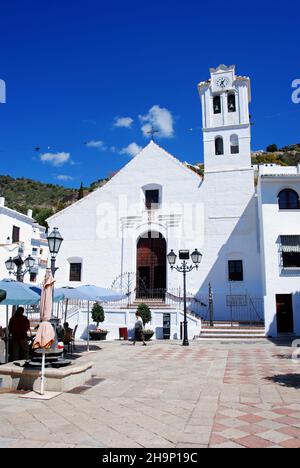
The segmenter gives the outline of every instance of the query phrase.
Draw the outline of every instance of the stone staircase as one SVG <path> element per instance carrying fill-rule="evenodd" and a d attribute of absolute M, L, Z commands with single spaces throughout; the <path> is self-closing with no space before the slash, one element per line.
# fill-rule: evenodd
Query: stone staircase
<path fill-rule="evenodd" d="M 262 340 L 266 338 L 264 325 L 260 323 L 250 324 L 244 323 L 237 323 L 219 322 L 215 323 L 214 327 L 210 327 L 209 323 L 203 322 L 201 334 L 196 339 L 203 341 L 253 341 Z"/>

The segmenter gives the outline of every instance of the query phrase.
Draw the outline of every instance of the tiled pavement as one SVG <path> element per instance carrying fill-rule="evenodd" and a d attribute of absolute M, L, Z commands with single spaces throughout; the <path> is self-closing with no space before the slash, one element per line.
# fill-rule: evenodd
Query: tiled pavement
<path fill-rule="evenodd" d="M 291 362 L 291 348 L 278 346 L 264 341 L 255 344 L 245 343 L 230 344 L 192 342 L 190 348 L 182 348 L 179 343 L 169 343 L 153 342 L 146 348 L 139 346 L 133 347 L 126 343 L 104 343 L 101 350 L 84 357 L 95 362 L 94 373 L 98 379 L 80 392 L 66 393 L 53 400 L 45 402 L 20 399 L 17 394 L 0 394 L 0 447 L 162 447 L 195 447 L 278 448 L 291 447 L 300 448 L 300 365 Z"/>

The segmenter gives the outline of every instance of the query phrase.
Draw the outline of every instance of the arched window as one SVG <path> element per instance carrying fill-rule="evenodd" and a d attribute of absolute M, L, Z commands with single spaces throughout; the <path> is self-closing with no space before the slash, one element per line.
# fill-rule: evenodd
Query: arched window
<path fill-rule="evenodd" d="M 231 135 L 230 140 L 231 155 L 232 154 L 238 154 L 239 152 L 239 139 L 237 135 Z"/>
<path fill-rule="evenodd" d="M 297 192 L 291 189 L 284 189 L 279 193 L 278 197 L 279 205 L 279 209 L 284 210 L 300 209 L 300 207 L 299 196 Z"/>
<path fill-rule="evenodd" d="M 215 140 L 215 154 L 218 155 L 224 155 L 224 147 L 223 138 L 221 137 L 217 137 Z"/>
<path fill-rule="evenodd" d="M 221 97 L 219 96 L 215 96 L 213 99 L 213 106 L 214 114 L 220 114 L 221 112 Z"/>
<path fill-rule="evenodd" d="M 228 111 L 229 113 L 236 112 L 236 99 L 235 94 L 232 93 L 228 95 Z"/>

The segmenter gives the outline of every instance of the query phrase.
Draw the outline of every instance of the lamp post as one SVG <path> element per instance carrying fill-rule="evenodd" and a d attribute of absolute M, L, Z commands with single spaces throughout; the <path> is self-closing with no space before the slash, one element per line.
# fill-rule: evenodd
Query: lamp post
<path fill-rule="evenodd" d="M 20 245 L 19 249 L 18 254 L 15 258 L 10 257 L 5 263 L 6 268 L 10 275 L 15 275 L 18 282 L 24 282 L 24 276 L 33 269 L 36 264 L 35 259 L 30 255 L 23 261 L 23 256 L 24 252 L 22 247 Z"/>
<path fill-rule="evenodd" d="M 187 303 L 186 280 L 186 275 L 194 269 L 198 269 L 200 264 L 202 260 L 202 254 L 196 249 L 192 254 L 187 250 L 179 250 L 179 260 L 183 260 L 180 266 L 176 266 L 177 256 L 173 250 L 167 255 L 167 258 L 171 268 L 171 270 L 175 270 L 183 274 L 184 303 L 184 329 L 183 346 L 189 346 L 188 334 L 187 311 Z M 187 264 L 190 259 L 192 260 L 193 264 Z"/>
<path fill-rule="evenodd" d="M 59 228 L 54 228 L 51 234 L 49 234 L 47 238 L 49 249 L 51 256 L 51 269 L 53 277 L 54 277 L 57 270 L 56 265 L 56 258 L 62 245 L 63 239 L 58 229 Z"/>

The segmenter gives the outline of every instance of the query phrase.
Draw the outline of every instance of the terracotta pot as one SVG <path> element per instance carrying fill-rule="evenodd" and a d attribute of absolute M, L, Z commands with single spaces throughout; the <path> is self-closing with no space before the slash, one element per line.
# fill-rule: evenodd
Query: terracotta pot
<path fill-rule="evenodd" d="M 106 340 L 106 336 L 107 338 L 108 331 L 103 331 L 94 330 L 90 331 L 90 337 L 92 341 L 101 341 Z"/>
<path fill-rule="evenodd" d="M 154 335 L 154 331 L 150 331 L 152 332 L 144 332 L 144 337 L 146 342 L 150 341 Z"/>

